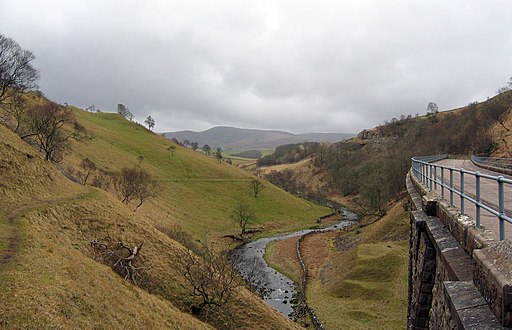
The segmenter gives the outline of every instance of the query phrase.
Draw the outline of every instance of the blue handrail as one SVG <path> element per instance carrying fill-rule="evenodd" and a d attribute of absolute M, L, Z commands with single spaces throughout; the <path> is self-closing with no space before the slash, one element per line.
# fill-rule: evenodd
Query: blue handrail
<path fill-rule="evenodd" d="M 435 164 L 433 162 L 447 158 L 447 155 L 434 155 L 432 156 L 424 156 L 412 158 L 412 171 L 416 178 L 431 191 L 436 190 L 438 185 L 441 187 L 441 197 L 445 200 L 445 188 L 450 192 L 449 201 L 450 207 L 454 207 L 454 193 L 460 197 L 460 206 L 461 214 L 464 214 L 464 201 L 466 200 L 474 204 L 476 208 L 475 223 L 475 228 L 480 228 L 480 213 L 482 208 L 494 215 L 499 221 L 499 236 L 500 240 L 505 240 L 505 221 L 512 223 L 512 218 L 506 215 L 504 201 L 504 184 L 512 185 L 512 181 L 502 176 L 495 176 L 477 172 L 468 171 L 461 168 L 457 168 Z M 498 188 L 498 205 L 497 209 L 487 202 L 482 200 L 480 195 L 481 179 L 496 181 Z M 474 177 L 476 182 L 475 198 L 473 198 L 464 191 L 464 177 L 466 174 Z M 459 191 L 454 186 L 453 172 L 460 173 Z M 445 171 L 449 171 L 449 184 L 445 184 Z M 437 172 L 439 168 L 441 179 L 438 179 Z"/>
<path fill-rule="evenodd" d="M 512 158 L 502 158 L 484 157 L 472 155 L 471 158 L 472 162 L 476 164 L 480 164 L 490 166 L 496 168 L 500 168 L 505 169 L 512 170 Z"/>

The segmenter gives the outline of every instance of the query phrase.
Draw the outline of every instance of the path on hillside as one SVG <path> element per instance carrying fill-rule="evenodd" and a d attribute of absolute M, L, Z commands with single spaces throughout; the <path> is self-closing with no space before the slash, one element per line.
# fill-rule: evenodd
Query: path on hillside
<path fill-rule="evenodd" d="M 511 176 L 478 167 L 469 160 L 447 159 L 436 162 L 436 164 L 453 167 L 457 169 L 462 168 L 469 171 L 477 172 L 495 176 L 502 176 L 508 179 L 512 179 Z M 497 181 L 481 178 L 481 187 L 480 192 L 482 202 L 495 209 L 498 209 L 498 186 Z M 491 230 L 494 234 L 496 238 L 499 238 L 499 222 L 496 216 L 481 208 L 481 224 L 487 229 Z M 474 175 L 464 174 L 464 187 L 465 193 L 475 199 L 476 193 L 476 181 Z M 510 216 L 512 213 L 512 185 L 504 184 L 505 200 L 505 208 L 506 214 Z M 476 213 L 476 206 L 466 199 L 464 203 L 465 215 L 469 216 L 474 222 Z M 460 173 L 454 170 L 453 175 L 454 185 L 456 189 L 460 191 Z M 505 222 L 505 238 L 512 239 L 512 224 Z M 460 209 L 460 197 L 454 193 L 454 203 L 456 207 Z M 449 172 L 445 170 L 444 179 L 445 184 L 449 186 Z M 445 188 L 445 200 L 449 201 L 449 191 Z M 437 174 L 438 180 L 440 180 L 440 172 L 438 169 Z M 437 192 L 441 193 L 441 188 L 438 184 Z"/>
<path fill-rule="evenodd" d="M 14 220 L 19 212 L 18 208 L 8 213 L 6 220 L 10 233 L 7 238 L 7 246 L 5 250 L 0 252 L 0 271 L 6 265 L 13 256 L 19 244 L 20 238 L 20 234 L 18 228 L 14 224 Z"/>
<path fill-rule="evenodd" d="M 19 216 L 27 212 L 43 207 L 54 205 L 57 203 L 66 202 L 82 199 L 91 195 L 91 192 L 85 192 L 63 198 L 44 201 L 32 201 L 10 210 L 7 214 L 6 219 L 6 223 L 8 226 L 10 232 L 6 239 L 8 243 L 5 249 L 0 251 L 0 274 L 4 268 L 15 255 L 18 250 L 21 239 L 21 233 L 19 227 L 15 222 L 18 217 Z"/>

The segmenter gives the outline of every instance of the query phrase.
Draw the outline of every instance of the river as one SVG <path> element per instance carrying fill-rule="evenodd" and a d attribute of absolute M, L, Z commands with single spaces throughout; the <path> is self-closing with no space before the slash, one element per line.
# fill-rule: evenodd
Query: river
<path fill-rule="evenodd" d="M 295 284 L 292 280 L 268 266 L 263 257 L 266 245 L 270 242 L 301 236 L 313 231 L 324 232 L 338 230 L 352 225 L 357 219 L 357 215 L 343 208 L 341 212 L 343 220 L 337 223 L 321 229 L 307 229 L 295 232 L 263 238 L 244 244 L 235 249 L 231 256 L 234 269 L 257 291 L 261 294 L 265 302 L 279 311 L 288 317 L 292 316 L 295 299 L 297 292 Z"/>

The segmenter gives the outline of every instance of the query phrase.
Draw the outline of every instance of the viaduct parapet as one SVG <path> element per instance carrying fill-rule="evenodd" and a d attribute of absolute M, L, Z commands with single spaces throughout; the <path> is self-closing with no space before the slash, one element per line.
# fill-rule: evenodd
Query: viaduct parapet
<path fill-rule="evenodd" d="M 411 217 L 409 264 L 409 288 L 408 329 L 512 329 L 512 242 L 508 239 L 501 241 L 495 240 L 492 233 L 482 228 L 478 229 L 473 225 L 474 221 L 454 207 L 450 207 L 434 192 L 429 191 L 411 173 L 407 177 L 407 188 L 412 206 Z"/>

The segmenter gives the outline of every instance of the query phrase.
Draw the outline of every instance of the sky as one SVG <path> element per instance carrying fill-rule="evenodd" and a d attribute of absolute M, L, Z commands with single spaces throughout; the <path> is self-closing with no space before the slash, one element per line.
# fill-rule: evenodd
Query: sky
<path fill-rule="evenodd" d="M 485 100 L 507 83 L 512 74 L 512 0 L 469 1 L 367 0 L 306 1 L 302 0 L 214 0 L 147 0 L 143 1 L 123 0 L 0 0 L 0 33 L 13 39 L 36 56 L 34 66 L 41 71 L 40 90 L 52 100 L 85 108 L 92 105 L 106 112 L 115 112 L 118 102 L 127 106 L 141 123 L 150 114 L 156 121 L 155 131 L 204 130 L 218 125 L 284 130 L 296 133 L 315 132 L 333 132 L 356 133 L 402 115 L 425 114 L 428 102 L 436 102 L 442 111 Z"/>

